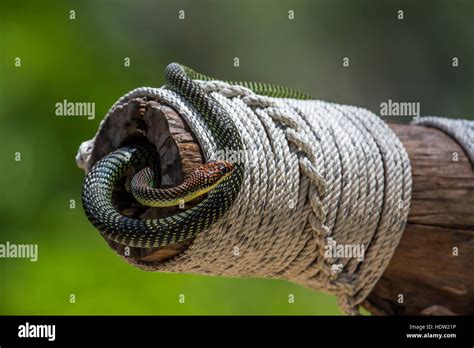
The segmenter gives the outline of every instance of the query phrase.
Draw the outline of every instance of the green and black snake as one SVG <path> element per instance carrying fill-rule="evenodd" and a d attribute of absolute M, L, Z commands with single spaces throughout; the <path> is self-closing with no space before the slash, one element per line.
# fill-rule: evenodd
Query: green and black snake
<path fill-rule="evenodd" d="M 228 211 L 238 194 L 244 178 L 244 163 L 231 163 L 227 161 L 212 160 L 201 166 L 185 180 L 183 184 L 173 188 L 165 189 L 155 188 L 157 180 L 150 166 L 155 160 L 156 152 L 150 144 L 135 144 L 122 147 L 106 155 L 95 164 L 87 175 L 83 185 L 82 198 L 83 208 L 89 220 L 103 235 L 121 244 L 134 247 L 160 247 L 180 242 L 191 237 L 214 224 Z M 169 88 L 186 98 L 195 108 L 206 122 L 213 136 L 218 150 L 239 151 L 244 149 L 239 130 L 226 110 L 211 96 L 207 94 L 195 80 L 214 80 L 176 63 L 172 63 L 165 68 L 165 75 Z M 177 205 L 207 193 L 207 197 L 194 207 L 170 216 L 158 219 L 135 219 L 120 214 L 113 205 L 112 196 L 114 188 L 132 166 L 136 168 L 144 168 L 132 178 L 131 187 L 133 195 L 141 204 L 149 206 L 166 206 Z M 298 91 L 278 86 L 249 82 L 227 82 L 231 84 L 238 84 L 251 89 L 254 93 L 267 96 L 306 99 L 310 98 Z"/>

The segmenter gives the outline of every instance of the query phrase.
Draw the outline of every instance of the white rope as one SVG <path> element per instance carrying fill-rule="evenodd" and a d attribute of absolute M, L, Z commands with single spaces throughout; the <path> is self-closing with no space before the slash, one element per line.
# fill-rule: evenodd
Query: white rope
<path fill-rule="evenodd" d="M 424 116 L 413 121 L 412 124 L 426 126 L 436 128 L 446 133 L 456 140 L 461 146 L 469 157 L 471 164 L 474 168 L 474 120 L 454 119 L 449 119 L 441 117 L 431 116 Z"/>
<path fill-rule="evenodd" d="M 246 164 L 245 177 L 238 199 L 225 217 L 212 228 L 199 234 L 187 250 L 172 259 L 162 262 L 129 261 L 147 270 L 235 276 L 282 278 L 337 295 L 342 309 L 347 313 L 356 314 L 358 306 L 370 292 L 383 273 L 400 239 L 407 219 L 411 192 L 411 175 L 409 161 L 405 150 L 395 134 L 375 115 L 365 109 L 316 101 L 271 98 L 257 95 L 245 87 L 232 85 L 219 81 L 200 81 L 201 86 L 227 110 L 240 130 L 245 149 Z M 186 120 L 199 142 L 206 159 L 216 159 L 218 155 L 210 130 L 191 104 L 172 91 L 145 87 L 136 89 L 120 99 L 111 109 L 106 117 L 112 117 L 125 102 L 136 97 L 151 97 L 171 106 Z M 327 247 L 335 244 L 344 247 L 349 246 L 364 251 L 363 260 L 345 255 L 326 255 Z"/>

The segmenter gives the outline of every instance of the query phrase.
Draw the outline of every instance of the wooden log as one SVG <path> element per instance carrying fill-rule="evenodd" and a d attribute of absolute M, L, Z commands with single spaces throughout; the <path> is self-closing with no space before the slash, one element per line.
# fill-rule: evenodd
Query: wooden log
<path fill-rule="evenodd" d="M 412 165 L 413 191 L 408 222 L 400 243 L 387 269 L 363 305 L 373 314 L 404 314 L 408 315 L 423 314 L 474 314 L 474 173 L 471 165 L 462 148 L 451 138 L 444 133 L 434 128 L 410 125 L 401 125 L 391 124 L 391 128 L 399 137 L 407 150 Z"/>
<path fill-rule="evenodd" d="M 443 132 L 428 127 L 392 124 L 391 127 L 399 137 L 406 148 L 412 164 L 413 190 L 410 212 L 406 229 L 399 245 L 386 271 L 363 304 L 370 312 L 377 315 L 402 314 L 474 314 L 474 221 L 474 175 L 467 157 L 458 144 Z M 157 146 L 162 174 L 162 185 L 169 186 L 177 185 L 191 172 L 204 161 L 199 145 L 189 127 L 173 109 L 152 100 L 137 98 L 120 110 L 113 126 L 104 124 L 95 140 L 95 147 L 91 163 L 116 147 L 143 137 Z M 191 244 L 192 240 L 159 249 L 155 248 L 142 249 L 126 247 L 106 239 L 110 246 L 129 261 L 160 261 L 179 254 Z M 125 186 L 115 193 L 115 201 L 121 213 L 134 217 L 159 217 L 174 212 L 179 208 L 155 209 L 145 210 L 136 204 Z"/>
<path fill-rule="evenodd" d="M 113 117 L 104 120 L 94 140 L 94 148 L 89 162 L 90 167 L 100 158 L 114 149 L 129 143 L 140 141 L 148 141 L 154 144 L 157 149 L 161 174 L 161 187 L 171 187 L 180 184 L 186 175 L 192 172 L 205 161 L 197 141 L 189 127 L 179 115 L 170 107 L 146 98 L 135 98 L 114 113 Z M 114 192 L 113 201 L 117 209 L 124 215 L 136 218 L 159 218 L 176 212 L 180 207 L 158 208 L 143 208 L 134 200 L 127 185 L 136 171 L 131 170 L 128 174 L 122 185 L 118 185 Z M 161 261 L 176 255 L 186 249 L 192 243 L 192 238 L 181 243 L 159 248 L 141 248 L 127 247 L 104 237 L 109 246 L 128 261 Z M 184 207 L 186 208 L 197 203 L 199 198 Z"/>

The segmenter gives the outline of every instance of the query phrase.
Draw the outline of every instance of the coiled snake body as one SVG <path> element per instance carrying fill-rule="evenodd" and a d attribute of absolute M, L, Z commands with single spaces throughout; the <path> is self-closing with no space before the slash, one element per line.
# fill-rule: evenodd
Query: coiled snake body
<path fill-rule="evenodd" d="M 200 167 L 178 187 L 167 189 L 154 188 L 155 183 L 154 172 L 147 166 L 133 177 L 131 185 L 133 195 L 140 203 L 150 206 L 170 206 L 182 203 L 208 192 L 207 197 L 194 207 L 171 216 L 158 219 L 134 219 L 118 213 L 112 202 L 113 189 L 126 174 L 130 167 L 142 168 L 153 163 L 155 154 L 151 145 L 135 144 L 122 147 L 106 155 L 95 164 L 85 178 L 82 195 L 83 208 L 89 220 L 103 235 L 121 244 L 134 247 L 159 247 L 180 242 L 193 236 L 217 222 L 229 209 L 239 193 L 244 176 L 244 163 L 232 163 L 225 161 L 210 161 Z M 167 66 L 165 73 L 169 88 L 182 95 L 192 104 L 205 120 L 215 140 L 218 150 L 239 151 L 244 149 L 239 131 L 225 109 L 211 96 L 206 94 L 194 79 L 207 80 L 212 79 L 176 63 Z M 257 94 L 278 97 L 308 98 L 303 93 L 282 87 L 258 83 L 236 82 L 229 83 L 242 85 L 251 89 Z"/>

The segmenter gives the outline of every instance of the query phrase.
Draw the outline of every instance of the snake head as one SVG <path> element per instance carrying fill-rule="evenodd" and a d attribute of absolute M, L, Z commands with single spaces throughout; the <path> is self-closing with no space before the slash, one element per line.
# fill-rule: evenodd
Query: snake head
<path fill-rule="evenodd" d="M 198 170 L 200 170 L 207 185 L 215 185 L 219 183 L 227 177 L 233 172 L 235 168 L 235 164 L 231 162 L 223 160 L 212 160 L 200 166 Z"/>

